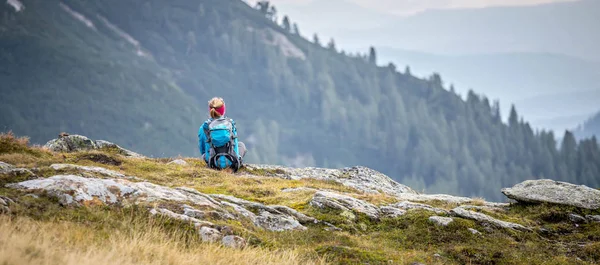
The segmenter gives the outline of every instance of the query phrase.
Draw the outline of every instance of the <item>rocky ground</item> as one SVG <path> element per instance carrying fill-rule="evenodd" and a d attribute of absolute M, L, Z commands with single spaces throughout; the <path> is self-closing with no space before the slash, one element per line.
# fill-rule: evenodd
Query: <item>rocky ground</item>
<path fill-rule="evenodd" d="M 51 141 L 44 147 L 30 147 L 21 139 L 3 134 L 0 146 L 0 213 L 15 218 L 25 217 L 46 222 L 60 220 L 72 222 L 94 222 L 91 212 L 134 210 L 140 215 L 169 224 L 175 224 L 196 234 L 191 240 L 233 249 L 259 248 L 275 251 L 290 249 L 298 252 L 304 261 L 346 264 L 592 264 L 600 262 L 600 191 L 592 188 L 548 180 L 530 180 L 502 190 L 512 203 L 496 203 L 470 198 L 439 194 L 421 194 L 372 169 L 357 167 L 339 169 L 295 168 L 251 164 L 237 174 L 207 170 L 202 161 L 193 158 L 165 159 L 148 158 L 106 141 L 95 141 L 79 135 L 63 136 Z"/>

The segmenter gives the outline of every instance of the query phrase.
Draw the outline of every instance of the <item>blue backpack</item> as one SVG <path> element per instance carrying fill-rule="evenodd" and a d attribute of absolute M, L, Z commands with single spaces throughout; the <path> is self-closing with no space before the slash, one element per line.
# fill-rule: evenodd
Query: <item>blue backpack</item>
<path fill-rule="evenodd" d="M 207 138 L 207 142 L 210 147 L 205 155 L 208 159 L 208 167 L 219 170 L 229 168 L 233 169 L 234 172 L 237 172 L 241 166 L 241 162 L 239 159 L 237 152 L 237 136 L 235 130 L 235 122 L 231 119 L 222 117 L 211 121 L 210 121 L 204 129 L 205 134 Z"/>

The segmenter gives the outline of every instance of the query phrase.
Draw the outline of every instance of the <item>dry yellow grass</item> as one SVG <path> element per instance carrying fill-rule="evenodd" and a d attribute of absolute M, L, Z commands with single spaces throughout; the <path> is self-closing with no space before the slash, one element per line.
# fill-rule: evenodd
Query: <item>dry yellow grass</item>
<path fill-rule="evenodd" d="M 0 216 L 0 264 L 15 265 L 43 264 L 47 265 L 60 264 L 98 265 L 103 264 L 147 264 L 151 265 L 158 264 L 225 264 L 229 265 L 242 264 L 326 264 L 321 260 L 303 260 L 298 253 L 292 250 L 275 251 L 258 248 L 249 248 L 242 250 L 238 250 L 227 248 L 214 244 L 193 244 L 186 246 L 180 241 L 171 239 L 178 236 L 172 234 L 168 236 L 157 226 L 144 229 L 137 229 L 129 233 L 117 231 L 102 240 L 97 240 L 102 237 L 93 234 L 98 232 L 83 225 L 66 222 L 39 222 L 23 217 L 12 219 Z"/>

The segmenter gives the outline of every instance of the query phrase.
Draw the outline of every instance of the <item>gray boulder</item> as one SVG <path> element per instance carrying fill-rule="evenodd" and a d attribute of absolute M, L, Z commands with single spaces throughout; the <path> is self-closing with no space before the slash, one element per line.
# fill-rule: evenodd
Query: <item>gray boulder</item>
<path fill-rule="evenodd" d="M 467 210 L 461 207 L 455 207 L 450 213 L 456 216 L 477 221 L 478 222 L 492 225 L 497 227 L 504 228 L 512 229 L 522 231 L 531 231 L 531 229 L 519 224 L 504 221 L 496 219 L 485 214 Z"/>
<path fill-rule="evenodd" d="M 222 234 L 216 229 L 204 226 L 206 227 L 200 227 L 199 233 L 203 242 L 212 243 L 216 243 L 222 240 Z"/>
<path fill-rule="evenodd" d="M 223 236 L 222 243 L 224 246 L 236 249 L 241 249 L 245 248 L 247 244 L 245 239 L 241 237 L 233 235 L 229 235 L 224 237 Z"/>
<path fill-rule="evenodd" d="M 583 185 L 578 185 L 546 179 L 539 180 L 528 180 L 518 184 L 510 188 L 505 188 L 501 190 L 504 195 L 511 199 L 522 202 L 535 203 L 550 203 L 573 206 L 588 209 L 600 209 L 600 191 Z"/>
<path fill-rule="evenodd" d="M 403 215 L 406 214 L 406 210 L 399 209 L 395 207 L 383 206 L 380 207 L 381 215 L 382 217 L 395 218 Z"/>
<path fill-rule="evenodd" d="M 59 136 L 59 138 L 51 140 L 43 146 L 53 152 L 69 152 L 89 150 L 97 149 L 98 147 L 94 141 L 85 136 L 77 135 L 70 135 L 66 136 Z"/>
<path fill-rule="evenodd" d="M 113 143 L 107 141 L 101 140 L 94 141 L 85 136 L 79 135 L 62 135 L 58 138 L 49 141 L 43 146 L 53 152 L 72 152 L 92 150 L 104 148 L 113 148 L 118 150 L 122 155 L 141 158 L 145 157 L 139 154 L 123 148 Z"/>
<path fill-rule="evenodd" d="M 380 212 L 379 208 L 372 204 L 349 196 L 331 192 L 320 191 L 315 194 L 310 202 L 310 205 L 320 208 L 328 208 L 335 209 L 343 211 L 349 211 L 351 210 L 356 212 L 365 214 L 372 219 L 378 219 L 380 216 Z"/>
<path fill-rule="evenodd" d="M 255 218 L 255 224 L 260 227 L 264 228 L 270 231 L 276 231 L 299 230 L 306 230 L 307 228 L 302 225 L 292 216 L 281 214 L 274 214 L 267 211 L 261 211 L 259 215 Z"/>
<path fill-rule="evenodd" d="M 428 218 L 428 220 L 436 225 L 441 226 L 447 226 L 454 221 L 453 220 L 453 219 L 449 217 L 433 216 L 432 216 Z"/>

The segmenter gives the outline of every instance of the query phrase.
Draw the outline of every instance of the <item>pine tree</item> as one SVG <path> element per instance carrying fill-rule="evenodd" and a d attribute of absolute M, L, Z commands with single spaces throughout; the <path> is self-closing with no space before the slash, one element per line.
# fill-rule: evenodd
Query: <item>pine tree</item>
<path fill-rule="evenodd" d="M 291 32 L 290 20 L 289 19 L 287 15 L 285 15 L 283 19 L 282 24 L 283 29 L 287 31 L 287 32 Z"/>
<path fill-rule="evenodd" d="M 509 125 L 511 128 L 515 128 L 519 125 L 518 116 L 516 109 L 514 104 L 512 104 L 509 116 Z"/>
<path fill-rule="evenodd" d="M 313 36 L 313 43 L 317 45 L 321 46 L 320 40 L 317 34 L 315 33 Z"/>
<path fill-rule="evenodd" d="M 300 35 L 300 31 L 298 26 L 297 23 L 293 23 L 293 29 L 292 33 L 296 35 Z"/>
<path fill-rule="evenodd" d="M 336 51 L 336 47 L 335 42 L 333 38 L 331 38 L 327 45 L 328 49 L 335 51 Z"/>
<path fill-rule="evenodd" d="M 377 63 L 377 59 L 376 52 L 374 47 L 370 47 L 369 54 L 369 59 L 368 57 L 369 63 L 373 64 L 376 64 Z"/>

